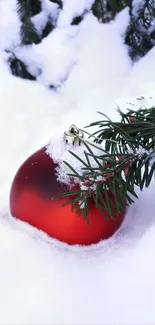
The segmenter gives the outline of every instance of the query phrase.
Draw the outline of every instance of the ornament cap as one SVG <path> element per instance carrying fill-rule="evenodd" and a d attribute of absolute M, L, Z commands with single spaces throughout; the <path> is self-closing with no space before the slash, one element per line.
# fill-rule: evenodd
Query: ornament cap
<path fill-rule="evenodd" d="M 69 129 L 70 130 L 65 131 L 64 134 L 64 138 L 65 142 L 73 145 L 81 145 L 81 143 L 84 137 L 84 133 L 79 129 L 78 128 L 76 125 L 72 124 Z"/>

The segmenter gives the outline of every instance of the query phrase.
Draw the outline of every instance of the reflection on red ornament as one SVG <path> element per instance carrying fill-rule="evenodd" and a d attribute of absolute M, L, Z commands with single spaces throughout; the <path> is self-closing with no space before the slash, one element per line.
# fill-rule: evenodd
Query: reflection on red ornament
<path fill-rule="evenodd" d="M 68 197 L 52 199 L 53 196 L 56 196 L 65 191 L 68 190 L 66 186 L 58 182 L 55 173 L 56 164 L 53 161 L 46 153 L 44 148 L 42 148 L 27 159 L 18 171 L 13 181 L 10 194 L 10 209 L 13 216 L 45 232 L 50 236 L 71 245 L 77 244 L 82 245 L 88 245 L 96 243 L 113 235 L 116 230 L 118 229 L 122 222 L 124 217 L 124 212 L 118 214 L 114 220 L 110 218 L 108 221 L 95 206 L 93 199 L 90 199 L 89 206 L 89 219 L 90 225 L 87 224 L 85 220 L 74 211 L 71 210 L 71 203 L 63 207 L 61 206 L 68 201 Z M 110 192 L 108 192 L 112 202 L 114 200 Z M 105 211 L 105 216 L 109 217 L 107 211 Z"/>

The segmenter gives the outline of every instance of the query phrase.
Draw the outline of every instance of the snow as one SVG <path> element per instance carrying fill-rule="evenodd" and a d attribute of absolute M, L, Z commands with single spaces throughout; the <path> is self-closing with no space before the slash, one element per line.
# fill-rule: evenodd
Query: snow
<path fill-rule="evenodd" d="M 97 111 L 102 111 L 114 119 L 118 117 L 115 105 L 119 104 L 124 110 L 128 101 L 134 101 L 137 96 L 146 96 L 147 106 L 155 103 L 154 93 L 155 81 L 154 69 L 155 59 L 154 47 L 146 56 L 133 66 L 128 56 L 126 48 L 120 35 L 125 27 L 124 13 L 118 16 L 115 22 L 103 25 L 98 23 L 91 13 L 87 14 L 80 26 L 69 26 L 72 17 L 77 14 L 90 7 L 90 1 L 80 1 L 81 6 L 77 0 L 72 8 L 72 13 L 66 9 L 61 27 L 57 27 L 55 31 L 34 48 L 25 48 L 22 53 L 32 69 L 38 67 L 42 69 L 41 79 L 36 82 L 22 80 L 11 75 L 6 63 L 7 55 L 4 51 L 18 45 L 19 33 L 19 22 L 15 12 L 15 0 L 1 0 L 0 5 L 0 128 L 1 135 L 0 140 L 1 155 L 0 166 L 0 304 L 0 324 L 91 324 L 116 324 L 120 325 L 137 324 L 155 324 L 154 306 L 155 292 L 155 257 L 154 253 L 155 239 L 155 223 L 154 219 L 155 203 L 154 197 L 155 187 L 154 183 L 146 190 L 139 194 L 139 200 L 129 208 L 122 226 L 114 236 L 109 239 L 91 247 L 71 247 L 50 238 L 36 229 L 13 218 L 9 212 L 9 193 L 12 180 L 17 170 L 21 164 L 30 154 L 50 141 L 58 131 L 63 133 L 73 122 L 80 128 L 99 118 Z M 55 90 L 49 90 L 46 86 L 51 83 L 59 87 Z M 124 27 L 120 27 L 122 18 Z M 28 56 L 28 52 L 34 55 Z"/>
<path fill-rule="evenodd" d="M 40 35 L 42 35 L 42 31 L 45 27 L 47 22 L 48 22 L 49 18 L 51 18 L 53 23 L 56 23 L 56 21 L 58 17 L 59 10 L 58 9 L 58 5 L 54 3 L 50 2 L 47 0 L 42 1 L 42 11 L 38 14 L 32 17 L 32 21 Z"/>
<path fill-rule="evenodd" d="M 48 0 L 43 0 L 41 1 L 42 5 L 42 12 L 45 12 L 47 16 L 53 18 L 51 19 L 55 18 L 56 19 L 58 15 L 58 13 L 59 9 L 58 11 L 59 6 L 55 3 L 52 2 Z"/>
<path fill-rule="evenodd" d="M 94 1 L 95 0 L 79 0 L 81 1 L 75 0 L 71 0 L 73 1 L 67 0 L 63 0 L 63 11 L 60 12 L 59 18 L 57 24 L 58 27 L 67 27 L 72 22 L 73 18 L 80 16 L 90 10 L 91 7 Z"/>
<path fill-rule="evenodd" d="M 132 11 L 133 15 L 136 15 L 137 13 L 141 8 L 145 2 L 145 0 L 133 0 L 132 5 Z"/>
<path fill-rule="evenodd" d="M 61 84 L 67 77 L 75 62 L 76 52 L 76 47 L 74 44 L 74 36 L 77 32 L 77 27 L 72 28 L 69 26 L 66 30 L 56 29 L 44 39 L 39 45 L 25 46 L 16 48 L 15 51 L 16 57 L 24 62 L 28 67 L 30 73 L 37 77 L 37 80 L 47 86 L 59 87 Z"/>
<path fill-rule="evenodd" d="M 4 49 L 11 48 L 17 45 L 19 45 L 20 41 L 19 33 L 20 25 L 20 21 L 19 21 L 16 9 L 16 1 L 14 0 L 7 1 L 5 0 L 1 0 L 0 3 L 0 18 L 1 16 L 0 23 L 0 49 Z M 7 20 L 6 18 L 7 16 Z"/>
<path fill-rule="evenodd" d="M 69 149 L 71 151 L 79 157 L 88 166 L 87 160 L 85 155 L 84 152 L 88 153 L 88 151 L 83 143 L 82 142 L 80 146 L 74 145 L 72 145 L 68 143 L 66 144 L 63 136 L 61 133 L 54 135 L 49 143 L 46 147 L 46 152 L 57 165 L 58 163 L 58 167 L 56 167 L 56 172 L 57 180 L 61 182 L 62 183 L 67 184 L 71 186 L 70 182 L 70 178 L 67 174 L 71 173 L 71 169 L 67 166 L 64 163 L 65 160 L 69 165 L 73 167 L 74 165 L 74 170 L 80 175 L 81 175 L 85 172 L 81 169 L 84 167 L 84 164 L 69 153 Z M 104 154 L 103 147 L 100 145 L 96 145 L 95 147 L 91 145 L 91 149 L 94 154 L 100 156 Z M 89 161 L 90 161 L 92 167 L 98 167 L 98 165 L 96 161 L 91 157 L 89 157 Z M 88 143 L 93 144 L 93 142 L 88 139 L 88 136 L 83 139 Z M 79 183 L 80 181 L 77 177 L 73 177 L 74 183 Z M 99 160 L 101 164 L 104 161 L 100 160 Z"/>

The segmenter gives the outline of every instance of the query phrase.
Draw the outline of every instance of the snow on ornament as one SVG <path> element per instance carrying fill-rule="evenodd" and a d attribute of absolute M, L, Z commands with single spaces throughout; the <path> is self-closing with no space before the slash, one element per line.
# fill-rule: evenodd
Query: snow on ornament
<path fill-rule="evenodd" d="M 122 223 L 124 216 L 124 211 L 118 213 L 116 218 L 111 218 L 106 210 L 101 212 L 95 205 L 94 201 L 91 195 L 96 188 L 91 179 L 87 178 L 84 183 L 77 177 L 73 177 L 68 175 L 71 171 L 68 166 L 68 164 L 74 167 L 74 170 L 81 176 L 83 172 L 83 167 L 82 160 L 86 160 L 85 151 L 86 148 L 83 142 L 84 134 L 73 124 L 69 130 L 62 135 L 53 137 L 49 144 L 39 150 L 29 157 L 22 165 L 17 172 L 13 181 L 10 194 L 10 209 L 13 216 L 43 231 L 52 237 L 63 242 L 73 245 L 77 244 L 82 245 L 88 245 L 96 243 L 113 235 Z M 68 197 L 60 196 L 63 193 L 77 189 L 81 189 L 85 193 L 89 193 L 90 197 L 88 205 L 89 211 L 88 217 L 89 223 L 84 220 L 83 216 L 78 214 L 76 209 L 72 209 L 72 202 L 74 195 Z M 94 154 L 100 156 L 102 147 L 99 145 L 92 148 Z M 110 199 L 112 204 L 114 199 L 112 194 L 108 188 L 106 194 Z M 96 180 L 96 184 L 104 182 L 104 177 L 99 176 Z M 95 168 L 96 164 L 95 160 L 90 158 L 91 162 L 91 166 Z M 83 203 L 78 202 L 76 206 L 80 205 L 81 211 L 83 208 Z M 74 154 L 80 157 L 81 161 L 75 158 Z M 102 200 L 106 200 L 105 195 Z"/>

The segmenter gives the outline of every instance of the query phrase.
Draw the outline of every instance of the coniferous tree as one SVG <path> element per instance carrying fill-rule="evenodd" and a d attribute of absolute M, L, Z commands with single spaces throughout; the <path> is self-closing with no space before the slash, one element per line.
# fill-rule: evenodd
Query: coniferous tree
<path fill-rule="evenodd" d="M 129 46 L 129 54 L 132 59 L 136 60 L 145 55 L 155 44 L 155 0 L 145 0 L 137 2 L 133 0 L 94 0 L 91 10 L 101 23 L 107 23 L 115 18 L 117 14 L 125 8 L 129 7 L 130 23 L 124 35 L 124 42 Z M 47 17 L 47 22 L 42 31 L 38 32 L 33 22 L 33 17 L 41 12 L 42 8 L 42 0 L 17 0 L 17 6 L 21 24 L 21 46 L 26 45 L 37 44 L 41 42 L 43 38 L 48 36 L 56 26 L 56 22 L 52 20 L 51 16 Z M 9 57 L 9 62 L 13 75 L 32 80 L 36 78 L 30 74 L 24 62 L 18 59 L 14 53 L 10 59 Z M 86 13 L 87 12 L 83 12 L 82 15 L 74 17 L 70 25 L 79 25 L 82 21 Z M 63 4 L 62 0 L 47 0 L 58 5 L 59 10 L 63 10 Z"/>
<path fill-rule="evenodd" d="M 126 7 L 131 5 L 131 0 L 95 0 L 95 1 L 92 7 L 92 11 L 94 15 L 98 18 L 100 22 L 105 23 L 115 18 L 116 14 L 118 13 Z"/>
<path fill-rule="evenodd" d="M 18 0 L 18 13 L 20 17 L 21 23 L 21 41 L 23 45 L 28 45 L 34 43 L 36 44 L 40 42 L 40 37 L 33 23 L 32 22 L 31 18 L 33 14 L 32 8 L 33 9 L 34 9 L 34 5 L 32 5 L 32 1 L 30 0 Z"/>
<path fill-rule="evenodd" d="M 95 0 L 94 5 L 93 3 L 92 10 L 93 14 L 97 17 L 100 22 L 105 23 L 110 21 L 114 19 L 117 13 L 118 13 L 125 8 L 129 6 L 130 19 L 130 23 L 128 27 L 124 36 L 124 41 L 129 47 L 129 53 L 132 59 L 134 60 L 144 56 L 155 44 L 155 0 L 150 0 L 140 1 L 137 5 L 136 11 L 133 4 L 133 0 Z"/>
<path fill-rule="evenodd" d="M 155 44 L 155 1 L 153 0 L 146 0 L 144 3 L 140 4 L 139 8 L 136 13 L 131 12 L 131 19 L 130 24 L 126 32 L 125 39 L 125 43 L 130 46 L 129 47 L 129 52 L 132 59 L 138 59 L 139 57 L 143 57 Z"/>

